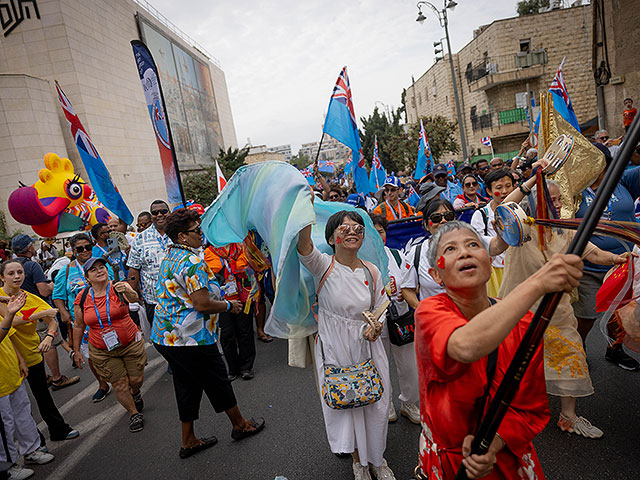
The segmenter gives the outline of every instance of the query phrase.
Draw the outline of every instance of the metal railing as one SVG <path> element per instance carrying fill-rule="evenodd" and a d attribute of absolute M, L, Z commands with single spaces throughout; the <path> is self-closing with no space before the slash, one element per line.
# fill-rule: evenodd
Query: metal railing
<path fill-rule="evenodd" d="M 473 114 L 470 116 L 473 132 L 477 131 L 514 123 L 521 123 L 528 122 L 527 113 L 526 108 L 516 108 L 511 110 L 495 111 L 491 110 L 487 112 L 485 110 L 480 114 Z"/>
<path fill-rule="evenodd" d="M 222 68 L 218 59 L 211 54 L 200 44 L 184 32 L 168 19 L 146 0 L 132 0 L 141 6 L 159 22 L 170 30 L 174 34 L 208 58 L 215 65 L 220 68 Z"/>
<path fill-rule="evenodd" d="M 545 49 L 539 49 L 532 52 L 519 52 L 505 55 L 486 57 L 477 63 L 469 62 L 465 69 L 465 77 L 468 84 L 476 81 L 488 75 L 502 73 L 510 72 L 531 67 L 535 65 L 543 65 L 547 63 L 547 54 Z"/>

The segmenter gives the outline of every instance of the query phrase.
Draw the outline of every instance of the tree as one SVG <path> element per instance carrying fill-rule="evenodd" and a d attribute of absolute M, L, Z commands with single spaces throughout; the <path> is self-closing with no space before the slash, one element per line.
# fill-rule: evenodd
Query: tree
<path fill-rule="evenodd" d="M 521 16 L 539 13 L 540 9 L 549 7 L 549 0 L 523 0 L 518 2 L 517 7 L 517 12 L 519 16 Z"/>
<path fill-rule="evenodd" d="M 303 153 L 299 153 L 293 156 L 292 157 L 289 163 L 295 166 L 299 169 L 302 169 L 306 167 L 312 163 L 312 161 L 308 156 Z"/>
<path fill-rule="evenodd" d="M 382 164 L 389 173 L 404 171 L 408 173 L 415 169 L 419 140 L 419 122 L 411 126 L 405 131 L 406 125 L 400 125 L 403 111 L 402 106 L 392 113 L 391 123 L 386 116 L 380 115 L 376 106 L 372 115 L 367 118 L 361 118 L 364 131 L 359 132 L 366 161 L 370 164 L 373 157 L 374 138 L 377 134 L 378 140 L 378 151 Z M 436 161 L 443 157 L 447 152 L 454 154 L 459 152 L 460 148 L 456 139 L 457 123 L 440 116 L 422 118 L 432 153 Z"/>
<path fill-rule="evenodd" d="M 202 171 L 190 173 L 184 173 L 183 182 L 183 187 L 186 199 L 192 199 L 196 202 L 206 206 L 210 205 L 217 195 L 217 175 L 215 163 Z M 229 179 L 235 172 L 239 168 L 243 165 L 248 153 L 248 148 L 239 149 L 230 147 L 226 151 L 221 148 L 216 158 L 223 172 L 225 178 Z"/>

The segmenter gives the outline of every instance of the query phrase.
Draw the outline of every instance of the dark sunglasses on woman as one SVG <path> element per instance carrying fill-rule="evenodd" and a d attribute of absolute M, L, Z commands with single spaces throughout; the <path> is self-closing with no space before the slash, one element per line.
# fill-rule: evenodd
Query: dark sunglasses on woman
<path fill-rule="evenodd" d="M 429 216 L 429 220 L 434 223 L 441 223 L 443 219 L 444 218 L 447 222 L 452 221 L 455 219 L 455 212 L 454 212 L 448 211 L 450 212 L 440 213 L 434 213 Z"/>

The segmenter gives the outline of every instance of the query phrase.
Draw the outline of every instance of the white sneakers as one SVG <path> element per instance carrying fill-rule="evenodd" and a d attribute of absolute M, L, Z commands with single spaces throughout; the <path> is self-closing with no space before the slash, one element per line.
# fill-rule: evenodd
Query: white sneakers
<path fill-rule="evenodd" d="M 9 480 L 24 480 L 33 476 L 35 472 L 33 470 L 16 465 L 13 465 L 8 471 L 9 476 Z"/>
<path fill-rule="evenodd" d="M 370 475 L 368 466 L 364 466 L 362 465 L 358 462 L 359 463 L 354 463 L 352 464 L 354 476 L 355 480 L 372 480 Z"/>
<path fill-rule="evenodd" d="M 389 467 L 385 459 L 383 459 L 383 464 L 379 467 L 372 466 L 367 467 L 362 465 L 359 463 L 352 463 L 355 480 L 372 480 L 371 473 L 376 480 L 396 480 L 396 479 L 392 471 Z"/>
<path fill-rule="evenodd" d="M 37 450 L 33 452 L 24 456 L 24 464 L 36 464 L 41 465 L 46 464 L 54 460 L 54 455 L 40 451 L 41 450 Z"/>
<path fill-rule="evenodd" d="M 416 403 L 408 402 L 402 402 L 401 408 L 399 413 L 404 416 L 408 419 L 415 424 L 420 424 L 420 413 L 419 408 Z"/>
<path fill-rule="evenodd" d="M 391 423 L 395 422 L 398 420 L 398 416 L 394 407 L 394 405 L 392 401 L 391 402 L 390 400 L 389 405 L 388 422 Z"/>
<path fill-rule="evenodd" d="M 380 467 L 376 467 L 372 465 L 370 466 L 370 470 L 376 480 L 396 480 L 396 478 L 391 470 L 388 466 L 387 461 L 383 458 L 383 463 Z"/>
<path fill-rule="evenodd" d="M 586 419 L 580 416 L 575 416 L 571 419 L 561 413 L 557 425 L 561 430 L 581 435 L 587 438 L 596 439 L 601 438 L 604 434 L 602 430 L 594 426 Z"/>

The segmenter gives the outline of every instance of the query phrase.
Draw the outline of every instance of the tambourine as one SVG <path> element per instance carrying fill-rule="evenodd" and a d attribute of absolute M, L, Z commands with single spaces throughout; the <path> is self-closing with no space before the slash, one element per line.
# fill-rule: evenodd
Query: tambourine
<path fill-rule="evenodd" d="M 563 134 L 558 136 L 546 151 L 542 159 L 547 162 L 547 166 L 544 169 L 544 174 L 551 175 L 559 170 L 569 157 L 574 147 L 574 139 L 572 135 Z"/>
<path fill-rule="evenodd" d="M 523 209 L 515 202 L 508 202 L 500 205 L 496 208 L 495 213 L 496 228 L 505 242 L 509 245 L 514 247 L 523 245 L 527 241 L 531 240 L 530 231 L 530 225 L 528 222 L 528 217 Z"/>
<path fill-rule="evenodd" d="M 120 250 L 124 252 L 128 247 L 129 249 L 129 244 L 125 234 L 121 232 L 120 232 L 113 231 L 109 234 L 111 238 L 115 238 L 117 241 L 120 248 Z"/>

